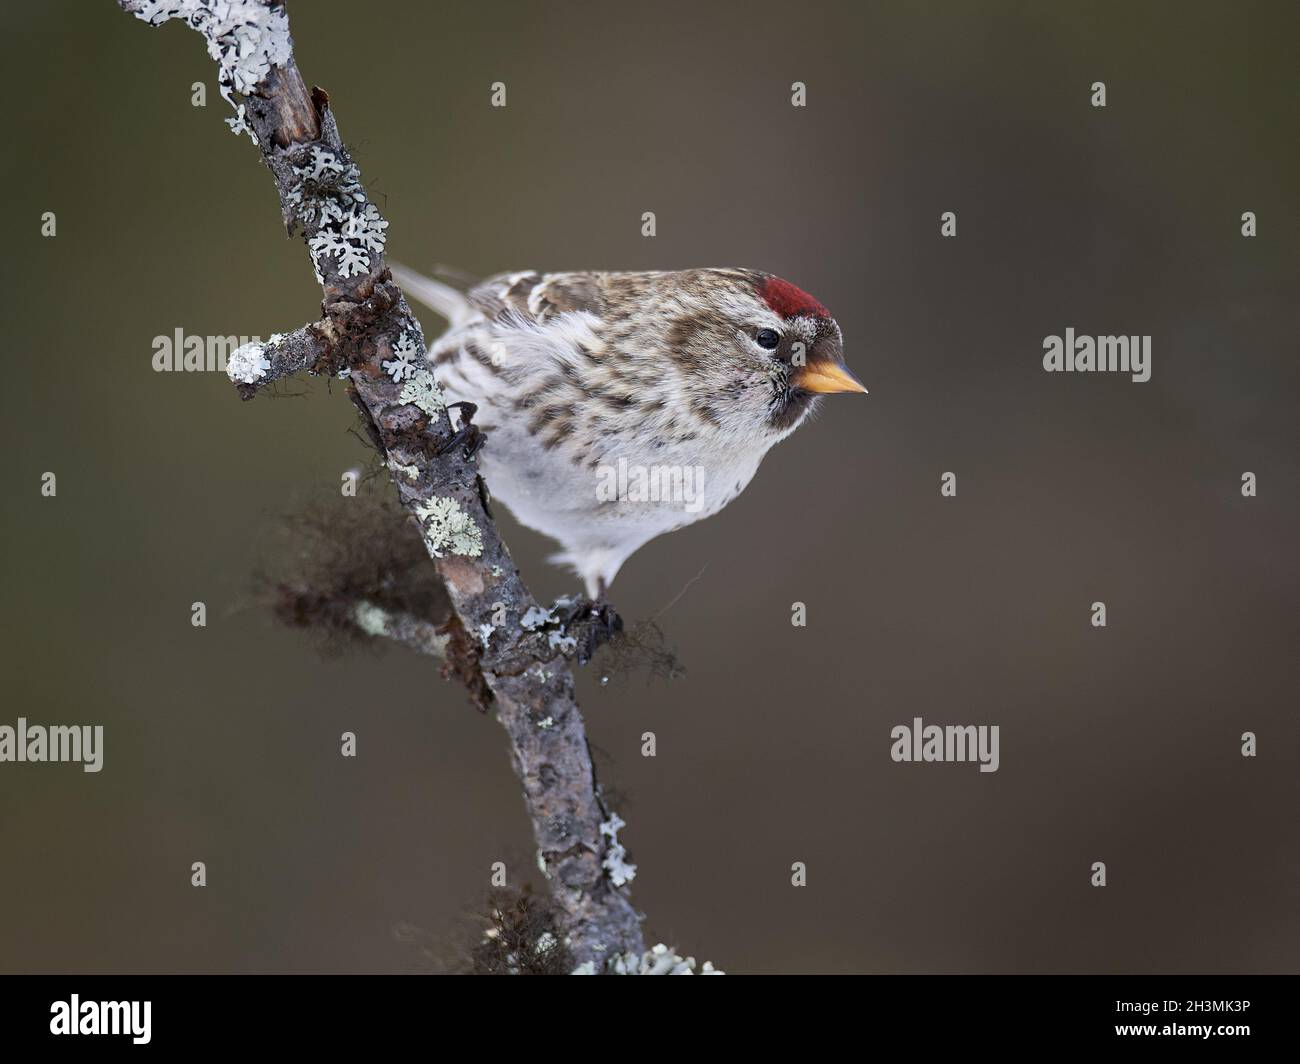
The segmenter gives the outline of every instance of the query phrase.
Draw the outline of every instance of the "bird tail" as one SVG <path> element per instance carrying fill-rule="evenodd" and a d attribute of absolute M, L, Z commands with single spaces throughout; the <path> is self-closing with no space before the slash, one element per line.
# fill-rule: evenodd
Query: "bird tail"
<path fill-rule="evenodd" d="M 453 328 L 463 324 L 476 312 L 462 292 L 442 282 L 421 275 L 389 259 L 388 265 L 395 281 L 408 296 L 425 305 L 447 320 Z"/>

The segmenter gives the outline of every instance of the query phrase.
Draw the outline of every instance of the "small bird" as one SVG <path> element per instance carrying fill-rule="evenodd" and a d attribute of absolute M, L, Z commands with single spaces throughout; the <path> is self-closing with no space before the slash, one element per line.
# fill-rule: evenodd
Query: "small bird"
<path fill-rule="evenodd" d="M 558 541 L 564 551 L 551 560 L 573 567 L 593 600 L 602 600 L 624 561 L 648 540 L 719 512 L 747 486 L 767 451 L 805 420 L 823 393 L 867 391 L 844 365 L 841 329 L 824 306 L 797 286 L 767 273 L 742 268 L 706 268 L 667 272 L 520 272 L 495 276 L 466 293 L 393 264 L 393 277 L 406 293 L 446 318 L 450 327 L 428 350 L 433 372 L 449 401 L 474 404 L 474 423 L 489 436 L 478 460 L 493 497 L 502 501 L 521 523 Z"/>

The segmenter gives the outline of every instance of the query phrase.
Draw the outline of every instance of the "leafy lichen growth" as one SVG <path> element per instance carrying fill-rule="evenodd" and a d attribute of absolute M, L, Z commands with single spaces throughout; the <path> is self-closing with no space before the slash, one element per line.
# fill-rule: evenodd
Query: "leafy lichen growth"
<path fill-rule="evenodd" d="M 454 498 L 435 497 L 417 506 L 416 512 L 420 519 L 425 533 L 426 541 L 435 557 L 442 557 L 447 553 L 470 557 L 481 556 L 483 549 L 482 532 Z"/>
<path fill-rule="evenodd" d="M 682 957 L 662 942 L 639 954 L 632 952 L 614 955 L 606 961 L 605 974 L 622 975 L 695 975 L 696 962 L 693 957 Z M 594 961 L 586 961 L 572 971 L 572 975 L 593 975 L 600 974 Z M 697 974 L 704 975 L 725 975 L 706 960 Z"/>
<path fill-rule="evenodd" d="M 435 417 L 446 408 L 446 401 L 440 387 L 427 370 L 421 370 L 414 373 L 404 386 L 399 396 L 399 403 L 406 405 L 414 405 L 430 417 Z"/>
<path fill-rule="evenodd" d="M 618 830 L 627 825 L 616 812 L 599 826 L 599 832 L 609 838 L 608 852 L 601 863 L 615 886 L 622 886 L 632 881 L 636 874 L 637 867 L 626 860 L 626 849 L 617 837 Z"/>
<path fill-rule="evenodd" d="M 227 373 L 230 380 L 237 383 L 252 384 L 266 375 L 271 363 L 265 356 L 265 347 L 259 342 L 250 342 L 239 347 L 230 354 L 227 363 Z"/>
<path fill-rule="evenodd" d="M 126 0 L 123 8 L 154 27 L 175 18 L 182 20 L 204 37 L 209 54 L 217 63 L 220 95 L 236 110 L 235 117 L 225 120 L 235 134 L 246 133 L 257 143 L 257 137 L 247 122 L 245 106 L 234 99 L 234 93 L 248 95 L 269 74 L 273 66 L 284 65 L 293 54 L 287 12 L 281 7 L 268 5 L 256 0 Z"/>
<path fill-rule="evenodd" d="M 352 616 L 355 622 L 360 629 L 368 635 L 376 637 L 382 637 L 388 635 L 388 616 L 385 611 L 369 602 L 363 602 L 354 607 Z"/>
<path fill-rule="evenodd" d="M 520 624 L 523 629 L 533 631 L 538 629 L 555 619 L 555 608 L 545 609 L 535 605 L 529 608 L 520 619 Z"/>
<path fill-rule="evenodd" d="M 404 330 L 399 339 L 393 346 L 394 359 L 382 361 L 381 365 L 384 371 L 389 374 L 396 384 L 415 376 L 417 368 L 415 361 L 418 355 L 418 346 L 413 336 Z"/>
<path fill-rule="evenodd" d="M 332 151 L 318 146 L 311 146 L 309 159 L 303 167 L 294 167 L 294 172 L 301 177 L 308 178 L 316 182 L 320 182 L 330 179 L 332 175 L 342 175 L 346 172 L 344 165 Z"/>
<path fill-rule="evenodd" d="M 569 653 L 573 651 L 577 648 L 577 638 L 567 635 L 559 631 L 551 631 L 547 633 L 549 649 L 558 649 L 562 653 Z"/>
<path fill-rule="evenodd" d="M 366 273 L 371 267 L 371 253 L 381 254 L 385 248 L 388 223 L 368 200 L 360 181 L 360 171 L 356 165 L 329 148 L 314 145 L 309 148 L 301 164 L 292 167 L 299 184 L 284 197 L 295 220 L 314 234 L 307 240 L 318 282 L 322 283 L 326 265 L 333 258 L 339 276 L 345 278 Z"/>

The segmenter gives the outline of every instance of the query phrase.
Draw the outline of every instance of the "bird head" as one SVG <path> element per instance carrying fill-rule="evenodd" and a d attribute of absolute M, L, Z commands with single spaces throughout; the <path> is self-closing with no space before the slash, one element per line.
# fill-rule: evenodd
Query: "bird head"
<path fill-rule="evenodd" d="M 756 295 L 763 305 L 780 319 L 781 326 L 761 328 L 754 338 L 759 347 L 769 352 L 777 367 L 772 375 L 774 396 L 767 422 L 775 431 L 789 431 L 798 425 L 820 395 L 844 392 L 866 393 L 866 389 L 848 368 L 844 361 L 842 333 L 838 324 L 822 304 L 795 285 L 776 277 L 766 276 L 755 282 Z"/>
<path fill-rule="evenodd" d="M 771 275 L 751 270 L 712 269 L 685 272 L 666 337 L 684 374 L 692 411 L 703 420 L 731 433 L 747 436 L 757 433 L 767 447 L 794 431 L 824 394 L 868 391 L 844 364 L 842 331 L 827 308 L 795 285 Z"/>

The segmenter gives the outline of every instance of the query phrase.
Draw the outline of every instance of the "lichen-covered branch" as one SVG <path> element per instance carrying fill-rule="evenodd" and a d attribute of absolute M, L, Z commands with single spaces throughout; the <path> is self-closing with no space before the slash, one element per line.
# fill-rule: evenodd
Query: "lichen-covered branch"
<path fill-rule="evenodd" d="M 546 631 L 550 621 L 529 629 L 522 621 L 543 614 L 524 585 L 488 511 L 465 425 L 454 425 L 431 374 L 421 328 L 384 263 L 387 223 L 370 200 L 338 130 L 325 92 L 307 89 L 295 63 L 285 7 L 274 0 L 118 0 L 124 9 L 155 25 L 178 18 L 202 34 L 219 70 L 222 95 L 236 108 L 230 127 L 252 137 L 274 177 L 285 225 L 301 232 L 324 295 L 322 321 L 289 334 L 293 341 L 244 350 L 234 364 L 242 393 L 295 368 L 344 375 L 373 440 L 384 454 L 402 503 L 420 528 L 465 636 L 444 650 L 481 703 L 495 710 L 506 731 L 552 895 L 563 916 L 572 956 L 584 970 L 608 971 L 610 958 L 644 953 L 639 920 L 624 887 L 631 874 L 612 816 L 600 796 L 563 646 Z"/>
<path fill-rule="evenodd" d="M 273 382 L 305 371 L 320 372 L 323 363 L 328 363 L 333 349 L 328 323 L 315 322 L 284 334 L 274 333 L 265 341 L 254 341 L 237 348 L 227 360 L 227 374 L 243 398 L 251 399 L 259 389 Z"/>
<path fill-rule="evenodd" d="M 408 614 L 391 612 L 366 600 L 356 604 L 351 611 L 352 620 L 361 631 L 370 636 L 386 638 L 399 643 L 419 653 L 441 658 L 445 656 L 450 636 L 428 621 Z"/>

